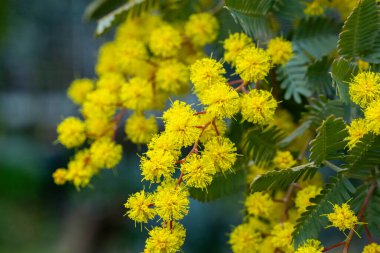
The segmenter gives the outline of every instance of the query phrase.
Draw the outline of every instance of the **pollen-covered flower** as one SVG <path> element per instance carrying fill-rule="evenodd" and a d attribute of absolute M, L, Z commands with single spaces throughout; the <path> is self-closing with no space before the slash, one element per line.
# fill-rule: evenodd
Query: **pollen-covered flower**
<path fill-rule="evenodd" d="M 227 137 L 218 136 L 211 139 L 207 142 L 205 144 L 203 155 L 213 161 L 216 170 L 224 173 L 228 170 L 232 170 L 232 167 L 235 162 L 237 158 L 236 148 L 233 142 L 228 139 Z"/>
<path fill-rule="evenodd" d="M 260 192 L 255 192 L 247 197 L 245 201 L 245 206 L 248 213 L 248 214 L 256 216 L 262 216 L 268 218 L 269 218 L 273 211 L 274 206 L 274 202 L 271 198 L 269 194 Z"/>
<path fill-rule="evenodd" d="M 293 167 L 296 163 L 290 151 L 277 151 L 275 156 L 273 160 L 273 164 L 274 164 L 276 168 L 281 169 L 287 169 Z"/>
<path fill-rule="evenodd" d="M 69 181 L 72 182 L 74 186 L 78 189 L 82 187 L 84 187 L 88 185 L 93 175 L 97 173 L 98 172 L 98 168 L 94 167 L 91 160 L 90 152 L 87 148 L 83 150 L 79 151 L 74 157 L 68 164 L 68 170 L 66 178 L 68 182 Z"/>
<path fill-rule="evenodd" d="M 306 242 L 296 249 L 295 253 L 322 253 L 324 249 L 324 247 L 322 246 L 320 241 L 313 239 L 307 239 Z"/>
<path fill-rule="evenodd" d="M 219 27 L 217 19 L 209 13 L 198 13 L 196 14 L 192 14 L 189 19 L 185 25 L 185 35 L 191 40 L 193 44 L 198 46 L 202 46 L 215 40 L 216 39 Z"/>
<path fill-rule="evenodd" d="M 307 207 L 311 205 L 310 199 L 315 197 L 319 194 L 322 189 L 321 188 L 314 185 L 310 185 L 304 188 L 299 191 L 298 192 L 295 199 L 295 205 L 297 209 L 298 212 L 301 213 L 305 212 Z"/>
<path fill-rule="evenodd" d="M 55 171 L 52 176 L 54 180 L 54 183 L 58 185 L 62 185 L 66 183 L 67 179 L 67 172 L 68 172 L 67 170 L 63 168 L 60 168 L 56 170 Z"/>
<path fill-rule="evenodd" d="M 349 93 L 351 98 L 353 102 L 364 108 L 368 106 L 373 100 L 380 98 L 380 74 L 368 71 L 366 72 L 361 72 L 355 76 L 349 84 Z"/>
<path fill-rule="evenodd" d="M 80 105 L 84 102 L 87 95 L 89 93 L 94 89 L 94 84 L 92 80 L 90 79 L 85 78 L 81 79 L 77 79 L 73 81 L 68 89 L 67 93 L 70 99 L 75 103 L 79 105 Z"/>
<path fill-rule="evenodd" d="M 363 253 L 380 253 L 380 245 L 376 243 L 372 243 L 370 244 L 365 246 L 362 252 Z"/>
<path fill-rule="evenodd" d="M 179 94 L 185 92 L 189 86 L 189 73 L 187 66 L 176 60 L 169 60 L 161 63 L 159 65 L 155 75 L 155 81 L 158 88 L 164 90 L 162 91 L 170 92 L 175 94 Z"/>
<path fill-rule="evenodd" d="M 124 107 L 128 109 L 140 111 L 151 108 L 153 97 L 153 90 L 151 82 L 143 78 L 137 77 L 133 77 L 135 78 L 130 79 L 126 84 L 122 86 L 121 91 L 121 99 Z"/>
<path fill-rule="evenodd" d="M 237 65 L 236 64 L 236 59 L 237 57 L 243 49 L 253 46 L 252 39 L 247 36 L 246 34 L 242 33 L 235 33 L 233 34 L 232 34 L 224 41 L 223 46 L 225 50 L 224 57 L 225 61 L 229 63 L 233 66 Z"/>
<path fill-rule="evenodd" d="M 294 230 L 294 225 L 288 222 L 284 222 L 283 224 L 277 224 L 273 229 L 271 235 L 271 241 L 274 247 L 279 248 L 277 249 L 283 250 L 287 252 L 293 252 L 292 234 Z"/>
<path fill-rule="evenodd" d="M 270 92 L 262 90 L 252 89 L 248 94 L 244 94 L 241 99 L 241 113 L 244 119 L 248 121 L 256 124 L 263 125 L 269 123 L 273 118 L 275 111 L 277 107 L 277 101 L 275 100 Z"/>
<path fill-rule="evenodd" d="M 327 227 L 331 227 L 331 226 L 336 227 L 340 230 L 343 231 L 349 229 L 353 229 L 358 222 L 358 218 L 347 203 L 343 203 L 341 206 L 336 204 L 333 205 L 333 210 L 335 211 L 326 215 L 328 219 L 331 223 L 332 224 Z"/>
<path fill-rule="evenodd" d="M 364 71 L 368 69 L 369 69 L 370 65 L 369 63 L 363 60 L 359 59 L 357 65 L 358 63 L 358 66 L 360 71 Z"/>
<path fill-rule="evenodd" d="M 292 45 L 292 43 L 280 37 L 276 37 L 278 38 L 271 39 L 268 44 L 267 51 L 267 52 L 270 56 L 273 64 L 281 64 L 279 65 L 285 64 L 290 60 L 293 54 Z"/>
<path fill-rule="evenodd" d="M 214 137 L 219 136 L 223 136 L 226 131 L 226 124 L 224 120 L 222 119 L 215 119 L 214 121 L 214 118 L 210 113 L 205 113 L 203 114 L 198 115 L 198 121 L 201 126 L 210 123 L 208 122 L 212 122 L 210 126 L 204 129 L 204 130 L 201 136 L 200 141 L 203 143 L 205 143 Z"/>
<path fill-rule="evenodd" d="M 143 114 L 135 113 L 129 117 L 126 122 L 125 127 L 125 133 L 127 134 L 127 138 L 131 140 L 134 143 L 139 144 L 148 143 L 152 137 L 152 136 L 158 132 L 158 128 L 157 123 L 154 117 L 152 116 L 148 118 L 145 118 Z"/>
<path fill-rule="evenodd" d="M 116 105 L 118 98 L 116 94 L 112 93 L 106 89 L 98 89 L 88 94 L 82 108 L 82 113 L 85 118 L 104 117 L 112 117 L 114 114 L 116 109 Z"/>
<path fill-rule="evenodd" d="M 229 86 L 224 83 L 217 83 L 219 84 L 214 84 L 212 88 L 206 90 L 198 94 L 198 96 L 202 104 L 206 105 L 207 112 L 215 117 L 220 118 L 230 118 L 239 111 L 240 107 L 240 102 L 238 93 L 233 88 Z"/>
<path fill-rule="evenodd" d="M 241 224 L 234 228 L 234 229 L 230 235 L 229 241 L 228 242 L 231 246 L 233 253 L 255 253 L 260 251 L 262 239 L 260 233 L 256 232 L 253 227 L 249 224 L 244 223 L 246 224 Z"/>
<path fill-rule="evenodd" d="M 121 87 L 125 84 L 125 80 L 123 76 L 119 73 L 114 73 L 110 72 L 112 73 L 108 73 L 101 75 L 97 83 L 97 87 L 101 89 L 107 89 L 112 93 L 117 93 L 119 92 Z"/>
<path fill-rule="evenodd" d="M 136 222 L 140 222 L 140 223 L 144 222 L 147 223 L 149 219 L 153 219 L 155 215 L 155 211 L 152 207 L 153 203 L 154 205 L 153 199 L 153 195 L 142 190 L 142 191 L 135 193 L 129 197 L 127 201 L 124 206 L 128 209 L 126 215 L 127 213 L 128 217 Z"/>
<path fill-rule="evenodd" d="M 144 253 L 175 253 L 179 251 L 183 244 L 185 239 L 186 232 L 184 228 L 181 224 L 174 222 L 172 225 L 172 229 L 170 226 L 162 227 L 155 227 L 149 231 L 149 236 L 146 242 Z"/>
<path fill-rule="evenodd" d="M 91 139 L 96 139 L 102 137 L 112 137 L 114 133 L 115 126 L 115 122 L 106 117 L 91 117 L 85 119 L 86 133 L 87 136 Z"/>
<path fill-rule="evenodd" d="M 212 182 L 213 176 L 216 172 L 213 162 L 207 157 L 196 155 L 195 154 L 186 158 L 186 162 L 181 166 L 181 170 L 184 174 L 183 179 L 188 186 L 198 188 L 205 188 Z"/>
<path fill-rule="evenodd" d="M 157 149 L 149 151 L 149 157 L 142 156 L 140 164 L 141 173 L 144 179 L 153 182 L 160 182 L 162 178 L 166 178 L 171 176 L 174 172 L 175 168 L 174 167 L 176 159 L 171 153 L 164 150 Z"/>
<path fill-rule="evenodd" d="M 152 31 L 149 42 L 149 46 L 153 54 L 166 58 L 176 56 L 181 46 L 182 40 L 181 35 L 178 30 L 173 27 L 169 25 L 163 25 Z"/>
<path fill-rule="evenodd" d="M 176 136 L 165 132 L 163 132 L 159 135 L 154 135 L 151 140 L 148 144 L 148 150 L 147 154 L 150 158 L 150 153 L 160 150 L 170 153 L 173 157 L 175 159 L 179 157 L 180 153 L 180 151 L 177 144 L 176 143 Z"/>
<path fill-rule="evenodd" d="M 202 59 L 198 60 L 191 66 L 190 71 L 190 79 L 194 85 L 196 92 L 201 92 L 206 89 L 211 88 L 213 84 L 218 83 L 226 83 L 227 81 L 223 75 L 227 71 L 223 68 L 223 64 L 213 59 L 207 58 Z"/>
<path fill-rule="evenodd" d="M 188 213 L 189 205 L 189 200 L 188 198 L 189 194 L 188 190 L 171 182 L 158 186 L 157 191 L 156 191 L 154 200 L 156 212 L 164 221 L 179 220 L 183 218 Z"/>
<path fill-rule="evenodd" d="M 377 99 L 377 100 L 373 102 L 366 108 L 364 112 L 367 125 L 368 129 L 378 135 L 380 134 L 380 99 Z"/>
<path fill-rule="evenodd" d="M 63 145 L 68 148 L 71 148 L 79 146 L 84 143 L 86 139 L 85 128 L 85 124 L 79 119 L 75 117 L 69 117 L 65 119 L 58 125 L 57 129 L 58 137 L 58 141 Z"/>
<path fill-rule="evenodd" d="M 269 72 L 271 65 L 270 60 L 270 56 L 263 49 L 255 47 L 256 46 L 252 46 L 246 48 L 240 52 L 236 59 L 236 73 L 239 74 L 242 79 L 247 82 L 256 82 L 260 80 L 264 79 Z"/>
<path fill-rule="evenodd" d="M 348 142 L 347 146 L 351 149 L 358 143 L 363 136 L 369 132 L 369 129 L 367 123 L 365 119 L 357 118 L 352 121 L 350 125 L 346 127 L 349 135 L 346 139 Z"/>
<path fill-rule="evenodd" d="M 92 144 L 90 148 L 91 158 L 92 164 L 100 168 L 104 168 L 111 169 L 115 167 L 120 161 L 122 157 L 122 146 L 118 144 L 117 144 L 111 139 L 106 137 L 97 140 L 93 143 Z"/>
<path fill-rule="evenodd" d="M 140 63 L 148 59 L 148 53 L 144 43 L 140 41 L 133 39 L 125 39 L 127 40 L 119 41 L 116 45 L 116 51 L 115 56 L 117 56 L 113 60 L 117 62 L 118 68 L 125 73 L 130 75 L 135 74 L 137 66 L 140 66 Z"/>
<path fill-rule="evenodd" d="M 306 8 L 304 10 L 305 15 L 312 16 L 318 16 L 323 14 L 324 13 L 324 9 L 322 4 L 321 2 L 323 1 L 319 0 L 314 0 L 311 2 L 307 2 L 306 4 Z"/>
<path fill-rule="evenodd" d="M 112 72 L 116 72 L 119 70 L 117 62 L 115 61 L 116 55 L 116 47 L 114 42 L 107 42 L 102 45 L 99 50 L 98 60 L 95 69 L 96 69 L 96 73 L 100 76 L 103 74 Z"/>

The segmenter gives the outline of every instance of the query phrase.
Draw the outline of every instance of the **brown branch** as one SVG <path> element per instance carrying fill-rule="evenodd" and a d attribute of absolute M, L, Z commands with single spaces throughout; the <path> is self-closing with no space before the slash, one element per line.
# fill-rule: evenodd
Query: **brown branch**
<path fill-rule="evenodd" d="M 229 81 L 228 84 L 231 85 L 239 84 L 245 82 L 241 79 L 236 79 L 238 80 Z"/>
<path fill-rule="evenodd" d="M 284 207 L 280 222 L 283 223 L 284 223 L 284 221 L 288 219 L 288 213 L 290 200 L 295 188 L 296 188 L 296 184 L 294 183 L 292 183 L 289 187 L 287 192 L 285 196 L 282 201 L 283 201 L 284 205 Z"/>
<path fill-rule="evenodd" d="M 340 242 L 325 248 L 324 249 L 322 252 L 326 252 L 330 250 L 338 247 L 343 245 L 345 242 L 343 241 L 344 242 Z"/>

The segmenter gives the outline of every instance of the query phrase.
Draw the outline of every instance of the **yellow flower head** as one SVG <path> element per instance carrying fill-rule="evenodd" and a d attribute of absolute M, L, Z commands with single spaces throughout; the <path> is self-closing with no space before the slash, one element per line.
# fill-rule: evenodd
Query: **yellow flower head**
<path fill-rule="evenodd" d="M 125 80 L 122 74 L 118 73 L 114 73 L 110 72 L 111 73 L 108 73 L 101 75 L 97 83 L 97 87 L 100 89 L 107 89 L 112 93 L 117 94 L 119 93 L 122 86 L 125 85 Z"/>
<path fill-rule="evenodd" d="M 113 60 L 117 62 L 117 67 L 125 73 L 131 75 L 135 74 L 137 70 L 136 68 L 141 66 L 141 62 L 144 62 L 148 57 L 148 53 L 144 43 L 140 41 L 132 39 L 128 39 L 121 41 L 116 44 L 116 50 L 115 54 L 116 56 Z"/>
<path fill-rule="evenodd" d="M 105 117 L 92 117 L 85 119 L 86 131 L 87 136 L 92 139 L 96 139 L 102 137 L 112 137 L 114 133 L 115 126 L 115 122 Z"/>
<path fill-rule="evenodd" d="M 96 73 L 100 76 L 106 73 L 115 72 L 119 71 L 118 70 L 118 66 L 116 60 L 115 62 L 116 54 L 116 47 L 114 42 L 108 42 L 104 44 L 103 44 L 99 50 L 98 60 L 95 69 L 96 67 Z"/>
<path fill-rule="evenodd" d="M 277 101 L 273 97 L 271 93 L 267 91 L 252 89 L 248 94 L 244 94 L 241 99 L 241 113 L 244 119 L 248 121 L 256 124 L 263 125 L 269 123 L 273 118 L 275 111 L 277 107 Z"/>
<path fill-rule="evenodd" d="M 293 167 L 296 163 L 290 151 L 277 151 L 275 156 L 273 160 L 273 162 L 276 168 L 281 169 L 287 169 Z"/>
<path fill-rule="evenodd" d="M 353 102 L 364 108 L 368 106 L 373 100 L 380 98 L 380 74 L 368 71 L 366 72 L 361 72 L 355 76 L 349 85 L 349 93 Z"/>
<path fill-rule="evenodd" d="M 215 119 L 215 127 L 214 124 L 213 124 L 205 129 L 201 136 L 200 141 L 203 143 L 205 143 L 214 137 L 219 136 L 223 136 L 226 131 L 226 124 L 224 120 L 220 119 Z M 204 113 L 206 114 L 202 114 L 198 115 L 198 121 L 201 126 L 213 121 L 214 116 L 209 113 Z"/>
<path fill-rule="evenodd" d="M 163 151 L 168 152 L 176 159 L 180 156 L 180 151 L 177 144 L 176 143 L 176 136 L 163 132 L 159 135 L 154 135 L 148 145 L 148 149 L 147 156 L 151 156 L 149 154 L 158 150 L 162 150 Z"/>
<path fill-rule="evenodd" d="M 182 40 L 181 33 L 173 27 L 169 25 L 164 25 L 152 31 L 149 42 L 149 46 L 152 52 L 157 56 L 164 57 L 164 58 L 176 56 L 181 46 Z"/>
<path fill-rule="evenodd" d="M 181 170 L 184 174 L 183 179 L 188 186 L 198 188 L 205 188 L 212 182 L 213 176 L 216 172 L 213 162 L 207 157 L 196 155 L 192 155 L 186 158 L 186 162 L 181 166 Z"/>
<path fill-rule="evenodd" d="M 202 59 L 198 60 L 191 66 L 190 71 L 190 79 L 194 85 L 196 92 L 201 92 L 206 89 L 211 88 L 212 85 L 216 83 L 226 83 L 227 81 L 223 75 L 227 71 L 223 68 L 223 64 L 213 59 L 207 58 Z"/>
<path fill-rule="evenodd" d="M 242 79 L 247 82 L 256 82 L 265 78 L 271 68 L 270 57 L 267 52 L 260 48 L 256 48 L 255 46 L 245 48 L 237 57 L 236 60 L 236 73 L 239 74 Z"/>
<path fill-rule="evenodd" d="M 56 170 L 55 171 L 52 176 L 54 180 L 54 183 L 58 185 L 62 185 L 66 183 L 67 179 L 67 175 L 68 171 L 67 170 L 63 168 L 60 168 Z"/>
<path fill-rule="evenodd" d="M 148 109 L 152 106 L 153 96 L 153 92 L 152 83 L 147 80 L 143 78 L 138 77 L 134 77 L 127 82 L 121 89 L 121 99 L 124 107 L 131 110 L 135 110 L 140 111 Z"/>
<path fill-rule="evenodd" d="M 80 105 L 84 102 L 87 95 L 89 93 L 94 89 L 94 84 L 92 80 L 90 79 L 85 78 L 83 79 L 77 79 L 72 82 L 67 92 L 68 95 L 71 100 L 75 103 L 79 105 Z"/>
<path fill-rule="evenodd" d="M 153 195 L 142 190 L 142 191 L 136 193 L 130 196 L 124 206 L 128 209 L 127 213 L 128 217 L 136 222 L 140 222 L 140 223 L 144 222 L 147 223 L 149 219 L 153 219 L 155 215 L 155 211 L 152 207 L 153 203 L 154 205 L 153 199 Z"/>
<path fill-rule="evenodd" d="M 312 16 L 318 16 L 323 14 L 324 12 L 324 8 L 321 2 L 323 2 L 320 0 L 314 0 L 311 2 L 306 3 L 307 6 L 306 7 L 304 10 L 305 15 Z"/>
<path fill-rule="evenodd" d="M 245 206 L 248 213 L 248 214 L 256 216 L 262 216 L 268 218 L 270 217 L 273 211 L 274 205 L 274 203 L 269 194 L 260 192 L 255 192 L 247 197 L 245 201 Z"/>
<path fill-rule="evenodd" d="M 113 116 L 115 112 L 118 99 L 117 95 L 112 93 L 106 89 L 98 89 L 88 94 L 82 108 L 82 113 L 85 118 L 89 118 L 100 117 L 108 118 Z"/>
<path fill-rule="evenodd" d="M 253 46 L 252 40 L 246 34 L 242 33 L 234 33 L 229 36 L 224 42 L 223 46 L 225 50 L 224 57 L 225 61 L 229 63 L 233 66 L 236 66 L 236 61 L 237 57 L 243 49 Z"/>
<path fill-rule="evenodd" d="M 165 132 L 176 137 L 178 146 L 182 147 L 186 147 L 192 145 L 198 138 L 200 134 L 201 130 L 195 126 L 199 125 L 198 124 L 197 117 L 194 110 L 190 106 L 183 102 L 175 101 L 170 109 L 164 112 L 163 118 L 165 125 Z"/>
<path fill-rule="evenodd" d="M 359 59 L 358 62 L 358 66 L 361 71 L 365 71 L 365 70 L 369 69 L 370 66 L 369 63 L 363 60 Z"/>
<path fill-rule="evenodd" d="M 84 187 L 88 185 L 93 175 L 97 173 L 98 169 L 97 168 L 93 166 L 91 159 L 90 152 L 88 149 L 86 149 L 79 151 L 74 157 L 74 159 L 69 162 L 68 166 L 68 170 L 66 178 L 68 182 L 69 181 L 72 182 L 77 189 L 81 188 L 79 187 Z"/>
<path fill-rule="evenodd" d="M 182 219 L 188 213 L 189 205 L 189 198 L 188 200 L 189 193 L 186 189 L 171 182 L 158 186 L 155 196 L 154 201 L 157 214 L 165 221 L 178 220 Z"/>
<path fill-rule="evenodd" d="M 340 206 L 334 203 L 333 208 L 334 212 L 330 213 L 326 215 L 328 219 L 332 224 L 327 227 L 330 227 L 332 226 L 337 228 L 342 231 L 349 229 L 350 230 L 354 228 L 357 223 L 358 225 L 358 219 L 354 212 L 350 209 L 350 206 L 346 203 L 344 203 Z"/>
<path fill-rule="evenodd" d="M 380 134 L 380 99 L 377 99 L 377 100 L 373 102 L 366 108 L 364 112 L 367 125 L 368 129 L 378 135 Z"/>
<path fill-rule="evenodd" d="M 65 119 L 58 125 L 57 129 L 58 137 L 58 141 L 67 148 L 71 148 L 79 146 L 84 143 L 86 139 L 85 128 L 85 124 L 79 119 L 75 117 L 69 117 Z"/>
<path fill-rule="evenodd" d="M 305 212 L 307 207 L 311 205 L 310 199 L 315 197 L 319 194 L 322 189 L 321 188 L 314 185 L 310 185 L 300 190 L 297 194 L 295 200 L 295 205 L 297 209 L 298 212 L 301 213 Z"/>
<path fill-rule="evenodd" d="M 189 73 L 187 66 L 176 60 L 168 60 L 160 63 L 155 76 L 155 81 L 158 88 L 164 91 L 169 92 L 176 94 L 180 94 L 185 92 L 189 86 Z"/>
<path fill-rule="evenodd" d="M 271 235 L 271 239 L 273 246 L 277 247 L 278 249 L 293 252 L 292 234 L 294 230 L 294 225 L 288 222 L 286 222 L 282 224 L 277 224 L 273 229 Z"/>
<path fill-rule="evenodd" d="M 352 149 L 360 140 L 363 136 L 369 132 L 369 129 L 367 123 L 365 119 L 357 118 L 352 121 L 350 125 L 346 127 L 349 135 L 350 136 L 346 137 L 346 140 L 348 140 L 348 144 L 349 149 Z"/>
<path fill-rule="evenodd" d="M 313 239 L 307 239 L 305 243 L 296 250 L 295 253 L 322 253 L 324 249 L 324 247 L 322 246 L 320 241 Z"/>
<path fill-rule="evenodd" d="M 146 118 L 141 114 L 135 113 L 129 117 L 126 122 L 125 127 L 125 132 L 127 135 L 128 139 L 130 139 L 133 143 L 140 144 L 144 144 L 149 142 L 153 135 L 157 133 L 158 132 L 158 128 L 157 123 L 154 117 L 152 116 L 148 118 Z"/>
<path fill-rule="evenodd" d="M 185 25 L 185 33 L 187 37 L 191 40 L 194 45 L 198 46 L 202 46 L 215 40 L 216 39 L 219 27 L 217 19 L 209 13 L 199 13 L 197 14 L 192 14 L 189 19 Z"/>
<path fill-rule="evenodd" d="M 166 178 L 171 176 L 174 172 L 175 168 L 174 166 L 176 161 L 176 159 L 171 153 L 164 150 L 156 149 L 148 152 L 149 156 L 147 157 L 142 157 L 140 163 L 141 174 L 142 174 L 144 180 L 147 180 L 153 182 L 161 182 L 162 177 Z"/>
<path fill-rule="evenodd" d="M 380 245 L 376 243 L 372 243 L 370 244 L 365 246 L 362 252 L 363 253 L 380 253 Z"/>
<path fill-rule="evenodd" d="M 292 42 L 282 39 L 284 38 L 276 37 L 278 38 L 271 39 L 268 44 L 267 51 L 267 52 L 270 56 L 273 64 L 278 64 L 282 65 L 287 63 L 291 58 L 293 54 L 292 46 Z"/>
<path fill-rule="evenodd" d="M 230 235 L 229 242 L 228 242 L 231 246 L 233 253 L 255 253 L 259 251 L 261 247 L 260 245 L 262 241 L 262 239 L 261 235 L 257 232 L 255 232 L 254 228 L 248 224 L 241 224 L 234 228 L 234 229 Z"/>
<path fill-rule="evenodd" d="M 227 137 L 218 136 L 211 139 L 207 142 L 205 144 L 203 155 L 213 161 L 215 167 L 217 171 L 224 173 L 228 170 L 232 170 L 232 167 L 235 162 L 237 158 L 236 148 L 233 142 L 228 139 Z"/>
<path fill-rule="evenodd" d="M 171 229 L 170 226 L 162 227 L 156 227 L 149 231 L 149 237 L 146 241 L 145 250 L 144 248 L 144 253 L 174 253 L 179 252 L 185 240 L 186 232 L 184 228 L 181 224 L 174 222 Z"/>
<path fill-rule="evenodd" d="M 97 140 L 91 145 L 90 150 L 92 162 L 96 167 L 103 168 L 111 169 L 115 167 L 120 161 L 122 157 L 122 146 L 118 144 L 117 144 L 109 138 L 105 137 Z"/>

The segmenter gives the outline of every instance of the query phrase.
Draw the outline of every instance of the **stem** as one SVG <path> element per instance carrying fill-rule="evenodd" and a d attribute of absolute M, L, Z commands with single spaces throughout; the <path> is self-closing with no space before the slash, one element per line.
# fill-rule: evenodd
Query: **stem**
<path fill-rule="evenodd" d="M 217 136 L 221 135 L 220 134 L 216 125 L 216 119 L 214 118 L 212 122 L 212 124 Z"/>
<path fill-rule="evenodd" d="M 373 238 L 368 228 L 367 224 L 363 224 L 364 230 L 369 243 L 370 243 L 374 242 Z M 365 222 L 365 220 L 363 217 L 363 222 Z"/>
<path fill-rule="evenodd" d="M 245 82 L 241 79 L 236 79 L 238 80 L 229 81 L 228 84 L 231 85 L 239 84 Z"/>
<path fill-rule="evenodd" d="M 283 201 L 284 205 L 283 214 L 282 214 L 280 222 L 282 223 L 286 220 L 288 219 L 288 214 L 289 204 L 291 199 L 291 195 L 292 195 L 296 186 L 295 183 L 292 183 L 289 187 L 287 192 L 285 196 L 282 201 Z"/>
<path fill-rule="evenodd" d="M 326 252 L 330 250 L 338 247 L 343 245 L 345 242 L 343 241 L 344 242 L 340 242 L 330 246 L 324 249 L 322 252 Z"/>
<path fill-rule="evenodd" d="M 208 11 L 212 14 L 215 14 L 219 12 L 224 6 L 224 0 L 222 0 L 218 2 L 218 4 Z"/>
<path fill-rule="evenodd" d="M 338 166 L 337 166 L 330 162 L 326 160 L 325 160 L 321 163 L 328 167 L 332 169 L 333 170 L 338 173 L 346 170 L 344 169 L 343 169 Z"/>

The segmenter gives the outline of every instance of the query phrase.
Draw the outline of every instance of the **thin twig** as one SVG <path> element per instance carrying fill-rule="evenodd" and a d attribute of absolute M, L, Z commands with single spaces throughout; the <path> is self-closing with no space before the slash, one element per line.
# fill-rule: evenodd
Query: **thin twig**
<path fill-rule="evenodd" d="M 322 252 L 326 252 L 330 250 L 338 247 L 343 245 L 345 242 L 343 241 L 344 242 L 340 242 L 325 248 L 324 249 Z"/>

